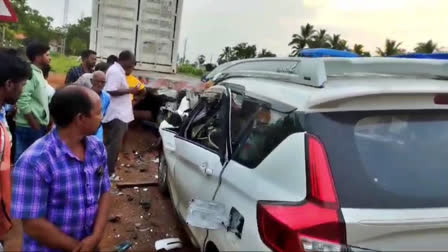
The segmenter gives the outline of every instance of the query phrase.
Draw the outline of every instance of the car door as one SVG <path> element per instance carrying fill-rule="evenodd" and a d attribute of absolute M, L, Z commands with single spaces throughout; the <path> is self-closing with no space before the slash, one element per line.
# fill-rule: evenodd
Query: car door
<path fill-rule="evenodd" d="M 187 218 L 189 205 L 193 199 L 198 200 L 212 200 L 218 186 L 219 178 L 224 167 L 227 162 L 228 149 L 229 121 L 228 117 L 229 111 L 229 94 L 228 89 L 222 86 L 216 86 L 205 91 L 201 97 L 199 102 L 181 131 L 175 138 L 176 154 L 176 159 L 174 175 L 175 183 L 178 199 L 176 206 L 178 211 L 184 220 Z M 204 229 L 190 228 L 196 240 L 201 242 L 205 238 L 206 232 Z"/>
<path fill-rule="evenodd" d="M 225 215 L 229 223 L 225 229 L 209 230 L 207 242 L 211 242 L 221 251 L 269 251 L 259 235 L 257 220 L 257 204 L 260 200 L 293 202 L 302 200 L 301 195 L 305 195 L 305 176 L 303 158 L 300 154 L 304 149 L 304 139 L 295 117 L 291 113 L 295 108 L 289 106 L 263 97 L 259 97 L 249 92 L 240 93 L 232 88 L 231 120 L 230 127 L 232 150 L 231 158 L 223 173 L 218 191 L 213 201 L 225 206 Z"/>
<path fill-rule="evenodd" d="M 167 170 L 166 174 L 167 178 L 166 178 L 171 191 L 172 202 L 177 202 L 177 191 L 171 186 L 171 182 L 174 181 L 174 171 L 176 160 L 176 152 L 175 137 L 178 133 L 178 128 L 172 128 L 166 127 L 164 128 L 160 127 L 159 132 L 162 140 L 163 148 L 163 153 L 165 158 Z M 169 124 L 165 121 L 161 123 L 167 125 Z M 159 161 L 162 162 L 162 160 Z"/>
<path fill-rule="evenodd" d="M 214 201 L 225 205 L 226 213 L 228 217 L 228 225 L 225 229 L 213 230 L 209 230 L 208 240 L 214 243 L 220 250 L 233 251 L 238 251 L 242 249 L 249 249 L 253 251 L 265 251 L 266 248 L 261 241 L 256 230 L 256 201 L 253 194 L 261 189 L 257 179 L 258 177 L 253 170 L 247 168 L 231 160 L 222 177 L 220 186 Z M 244 140 L 249 131 L 254 127 L 254 123 L 263 111 L 263 104 L 258 100 L 247 97 L 244 93 L 237 93 L 232 89 L 233 100 L 231 110 L 231 124 L 230 122 L 232 151 L 235 152 L 238 148 L 239 142 Z M 243 192 L 240 190 L 248 187 L 255 189 L 253 191 L 247 190 Z M 249 157 L 255 155 L 254 153 L 248 153 L 243 155 Z M 266 183 L 263 187 L 270 188 L 269 184 Z M 255 179 L 248 182 L 247 178 Z"/>

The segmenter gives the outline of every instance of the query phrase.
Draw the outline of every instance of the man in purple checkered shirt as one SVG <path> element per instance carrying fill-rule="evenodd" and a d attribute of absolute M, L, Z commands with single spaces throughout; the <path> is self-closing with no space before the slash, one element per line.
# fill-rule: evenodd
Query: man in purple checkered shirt
<path fill-rule="evenodd" d="M 108 174 L 106 153 L 104 145 L 93 136 L 98 128 L 102 117 L 100 96 L 88 88 L 77 86 L 69 86 L 55 93 L 50 106 L 50 112 L 57 127 L 51 132 L 33 144 L 19 159 L 13 171 L 12 217 L 23 220 L 24 238 L 22 251 L 94 251 L 98 249 L 98 245 L 102 238 L 108 217 L 111 199 L 109 191 L 110 185 Z"/>

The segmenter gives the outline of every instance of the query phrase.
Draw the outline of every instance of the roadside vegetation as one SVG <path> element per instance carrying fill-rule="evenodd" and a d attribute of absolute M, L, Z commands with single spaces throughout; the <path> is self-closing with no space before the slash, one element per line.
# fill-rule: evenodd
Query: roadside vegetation
<path fill-rule="evenodd" d="M 180 65 L 179 65 L 176 72 L 191 76 L 196 77 L 202 77 L 205 73 L 206 72 L 202 69 L 197 67 L 197 66 L 190 64 L 185 63 Z"/>
<path fill-rule="evenodd" d="M 325 29 L 316 29 L 316 27 L 310 24 L 301 26 L 299 32 L 293 35 L 288 45 L 291 47 L 290 57 L 297 57 L 303 49 L 312 48 L 325 48 L 353 52 L 363 57 L 371 57 L 372 53 L 365 50 L 365 46 L 360 43 L 355 43 L 351 45 L 347 40 L 343 38 L 341 34 L 332 34 Z M 233 47 L 228 46 L 223 49 L 218 59 L 218 64 L 222 64 L 231 61 L 235 60 L 262 57 L 275 57 L 276 55 L 268 50 L 264 49 L 257 53 L 257 46 L 246 43 L 241 43 Z M 383 47 L 377 47 L 375 52 L 377 56 L 391 56 L 395 55 L 415 52 L 416 53 L 434 53 L 443 51 L 443 49 L 436 43 L 432 40 L 418 43 L 413 51 L 406 51 L 402 46 L 402 42 L 387 38 Z"/>
<path fill-rule="evenodd" d="M 354 43 L 352 47 L 347 40 L 343 39 L 341 34 L 331 34 L 325 29 L 316 29 L 311 23 L 300 27 L 299 33 L 293 34 L 292 39 L 288 45 L 292 47 L 291 56 L 297 56 L 303 48 L 326 48 L 353 52 L 365 57 L 370 57 L 371 53 L 364 50 L 364 46 L 359 43 Z M 376 51 L 376 55 L 381 56 L 390 56 L 407 53 L 407 52 L 402 46 L 402 42 L 387 38 L 383 47 L 377 47 Z M 412 52 L 419 53 L 431 53 L 438 52 L 441 50 L 438 45 L 431 40 L 427 40 L 429 41 L 418 43 Z"/>
<path fill-rule="evenodd" d="M 69 70 L 71 68 L 80 64 L 80 62 L 76 56 L 67 56 L 60 54 L 52 54 L 52 59 L 51 66 L 52 72 L 60 74 L 66 74 Z"/>

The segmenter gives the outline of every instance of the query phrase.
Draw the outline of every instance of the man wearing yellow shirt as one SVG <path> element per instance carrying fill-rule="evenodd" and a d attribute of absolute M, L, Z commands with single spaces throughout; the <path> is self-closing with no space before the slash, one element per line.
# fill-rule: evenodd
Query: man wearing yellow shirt
<path fill-rule="evenodd" d="M 125 70 L 126 76 L 126 81 L 130 89 L 138 88 L 140 91 L 135 95 L 140 98 L 144 98 L 146 94 L 146 90 L 144 85 L 139 79 L 135 77 L 132 73 L 134 70 L 134 68 L 130 68 Z M 122 142 L 124 157 L 129 160 L 130 159 L 130 155 L 128 145 L 128 132 L 126 132 L 123 138 L 123 142 Z M 131 94 L 131 98 L 132 104 L 134 107 L 137 102 L 138 104 L 138 99 L 133 99 L 135 98 L 133 94 Z M 139 119 L 140 119 L 138 112 L 134 110 L 134 118 Z"/>
<path fill-rule="evenodd" d="M 126 75 L 126 80 L 130 89 L 132 89 L 138 87 L 138 89 L 141 91 L 136 95 L 139 96 L 144 96 L 144 95 L 146 92 L 145 87 L 140 80 L 130 73 Z M 131 100 L 134 101 L 134 95 L 131 94 Z"/>

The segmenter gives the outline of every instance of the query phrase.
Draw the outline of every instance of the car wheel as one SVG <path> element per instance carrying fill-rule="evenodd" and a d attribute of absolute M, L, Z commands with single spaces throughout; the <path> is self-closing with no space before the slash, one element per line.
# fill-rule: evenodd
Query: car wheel
<path fill-rule="evenodd" d="M 168 168 L 165 156 L 163 152 L 161 152 L 159 156 L 158 178 L 158 186 L 161 193 L 167 196 L 169 195 L 168 185 L 167 176 L 167 172 Z"/>

